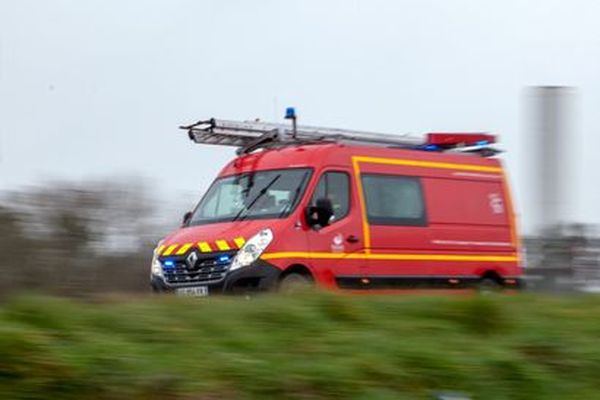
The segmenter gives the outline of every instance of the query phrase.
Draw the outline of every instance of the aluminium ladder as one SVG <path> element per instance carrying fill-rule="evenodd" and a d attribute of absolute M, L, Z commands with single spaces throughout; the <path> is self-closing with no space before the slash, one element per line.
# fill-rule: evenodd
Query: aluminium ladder
<path fill-rule="evenodd" d="M 239 121 L 214 119 L 202 120 L 191 125 L 179 127 L 188 132 L 189 139 L 197 143 L 238 147 L 238 154 L 248 153 L 260 148 L 264 148 L 306 143 L 333 142 L 341 142 L 401 148 L 427 150 L 432 151 L 432 145 L 426 139 L 406 134 L 397 135 L 354 130 L 307 126 L 300 125 L 295 127 L 286 124 L 257 121 Z M 494 142 L 492 136 L 481 134 L 447 134 L 453 137 L 460 137 L 462 141 L 441 147 L 436 147 L 435 151 L 448 151 L 470 153 L 476 153 L 487 156 L 495 154 L 499 151 L 488 146 Z M 488 143 L 474 143 L 472 137 L 489 136 L 493 140 Z M 486 155 L 480 150 L 487 150 Z"/>

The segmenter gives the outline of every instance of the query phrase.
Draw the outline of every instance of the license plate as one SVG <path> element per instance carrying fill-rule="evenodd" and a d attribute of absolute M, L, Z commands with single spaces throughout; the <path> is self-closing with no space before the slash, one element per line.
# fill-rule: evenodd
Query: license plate
<path fill-rule="evenodd" d="M 184 296 L 199 297 L 208 296 L 208 287 L 206 286 L 199 286 L 197 287 L 178 288 L 175 292 L 179 296 Z"/>

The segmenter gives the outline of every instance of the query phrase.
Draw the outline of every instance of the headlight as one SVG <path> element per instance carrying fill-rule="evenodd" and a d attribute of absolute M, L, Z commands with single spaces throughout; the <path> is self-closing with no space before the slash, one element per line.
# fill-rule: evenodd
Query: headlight
<path fill-rule="evenodd" d="M 157 245 L 154 251 L 151 264 L 151 274 L 157 276 L 163 276 L 162 266 L 159 260 L 159 256 L 158 251 L 162 243 L 162 241 L 157 244 Z"/>
<path fill-rule="evenodd" d="M 246 242 L 238 252 L 232 262 L 230 270 L 234 270 L 248 266 L 257 260 L 271 242 L 273 238 L 273 234 L 271 230 L 267 228 L 260 231 Z"/>

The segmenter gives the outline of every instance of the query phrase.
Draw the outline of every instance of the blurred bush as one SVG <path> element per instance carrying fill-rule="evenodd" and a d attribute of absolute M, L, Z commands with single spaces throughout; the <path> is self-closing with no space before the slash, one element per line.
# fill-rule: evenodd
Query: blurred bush
<path fill-rule="evenodd" d="M 103 181 L 92 181 L 79 184 L 60 182 L 4 194 L 0 199 L 0 264 L 0 293 L 4 295 L 24 290 L 76 296 L 83 296 L 100 292 L 147 291 L 150 257 L 157 240 L 167 231 L 166 224 L 156 216 L 156 203 L 150 195 L 146 184 L 131 180 L 107 180 Z"/>

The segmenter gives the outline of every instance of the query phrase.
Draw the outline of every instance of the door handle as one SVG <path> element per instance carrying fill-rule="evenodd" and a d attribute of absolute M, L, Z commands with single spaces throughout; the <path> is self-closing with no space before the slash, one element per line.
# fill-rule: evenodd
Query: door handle
<path fill-rule="evenodd" d="M 360 240 L 357 236 L 353 235 L 349 235 L 346 239 L 348 243 L 358 243 Z"/>

